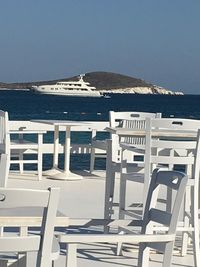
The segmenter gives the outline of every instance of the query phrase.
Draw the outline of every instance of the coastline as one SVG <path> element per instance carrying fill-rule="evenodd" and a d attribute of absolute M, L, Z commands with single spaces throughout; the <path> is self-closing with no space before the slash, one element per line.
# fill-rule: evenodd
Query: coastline
<path fill-rule="evenodd" d="M 184 95 L 184 93 L 180 92 L 174 92 L 169 90 L 163 89 L 155 90 L 154 88 L 146 87 L 134 87 L 132 88 L 126 88 L 107 90 L 97 90 L 101 93 L 105 95 L 108 94 L 125 94 L 144 95 L 179 95 Z M 7 88 L 3 87 L 2 89 L 0 86 L 0 91 L 31 91 L 31 89 L 27 88 Z"/>
<path fill-rule="evenodd" d="M 14 91 L 12 90 L 17 91 L 30 91 L 30 89 L 26 88 L 18 89 L 20 88 L 0 88 L 0 91 Z"/>
<path fill-rule="evenodd" d="M 185 95 L 181 92 L 173 91 L 140 79 L 120 74 L 116 73 L 106 72 L 101 71 L 99 72 L 92 72 L 84 74 L 85 82 L 95 88 L 99 92 L 105 94 L 141 94 L 162 95 Z M 67 83 L 72 82 L 72 84 L 78 81 L 78 76 L 74 76 L 69 78 L 45 81 L 27 82 L 10 83 L 0 82 L 0 90 L 23 90 L 27 91 L 34 86 L 49 85 L 54 85 L 61 82 Z"/>

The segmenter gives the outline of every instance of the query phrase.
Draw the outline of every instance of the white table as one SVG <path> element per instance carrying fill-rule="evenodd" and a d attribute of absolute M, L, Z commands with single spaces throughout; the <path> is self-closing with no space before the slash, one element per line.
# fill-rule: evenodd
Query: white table
<path fill-rule="evenodd" d="M 33 122 L 42 123 L 52 125 L 54 126 L 54 148 L 53 165 L 53 169 L 49 170 L 44 173 L 46 175 L 51 177 L 49 178 L 64 180 L 79 180 L 83 178 L 82 176 L 76 174 L 71 172 L 70 169 L 70 152 L 71 136 L 70 138 L 71 132 L 71 127 L 77 126 L 90 126 L 89 122 L 78 121 L 60 120 L 33 120 Z M 58 167 L 58 156 L 59 136 L 59 127 L 62 127 L 61 126 L 65 127 L 65 134 L 64 159 L 64 170 L 60 170 Z"/>

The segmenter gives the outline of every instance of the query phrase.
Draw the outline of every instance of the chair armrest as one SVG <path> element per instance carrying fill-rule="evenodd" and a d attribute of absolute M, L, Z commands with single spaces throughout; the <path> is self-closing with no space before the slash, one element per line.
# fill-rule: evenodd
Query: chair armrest
<path fill-rule="evenodd" d="M 127 243 L 149 243 L 147 242 L 164 243 L 176 240 L 175 239 L 175 234 L 129 234 L 125 235 L 121 234 L 62 234 L 58 236 L 58 238 L 59 242 L 64 243 L 102 243 L 106 242 L 111 243 L 115 242 L 116 243 L 120 242 Z"/>

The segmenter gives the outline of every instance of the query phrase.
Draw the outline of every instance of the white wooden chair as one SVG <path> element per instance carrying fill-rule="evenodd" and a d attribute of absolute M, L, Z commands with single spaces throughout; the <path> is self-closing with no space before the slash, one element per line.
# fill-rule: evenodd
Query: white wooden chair
<path fill-rule="evenodd" d="M 116 134 L 112 134 L 111 138 L 106 141 L 107 150 L 106 167 L 105 197 L 104 214 L 104 218 L 109 219 L 114 212 L 114 206 L 119 204 L 113 203 L 114 196 L 115 180 L 115 176 L 117 172 L 120 172 L 121 164 L 121 155 L 122 149 L 120 143 L 136 146 L 143 149 L 134 152 L 130 152 L 127 150 L 122 153 L 126 153 L 127 162 L 135 172 L 139 175 L 144 169 L 144 161 L 143 161 L 145 150 L 145 137 L 129 136 L 125 135 L 121 137 Z M 154 113 L 132 112 L 116 112 L 110 111 L 111 123 L 111 127 L 118 127 L 127 128 L 133 130 L 141 130 L 146 128 L 146 118 L 161 118 L 161 113 Z M 109 231 L 106 228 L 105 231 Z M 139 160 L 137 159 L 139 155 Z"/>
<path fill-rule="evenodd" d="M 177 165 L 185 166 L 185 170 L 189 177 L 188 184 L 186 191 L 184 205 L 184 218 L 179 224 L 178 230 L 183 232 L 182 255 L 186 255 L 188 240 L 188 233 L 192 232 L 193 236 L 194 256 L 196 266 L 200 266 L 200 260 L 198 256 L 200 251 L 199 244 L 199 233 L 198 210 L 199 195 L 198 191 L 199 185 L 199 167 L 200 161 L 199 157 L 200 149 L 200 132 L 196 133 L 200 127 L 200 122 L 195 120 L 179 119 L 147 119 L 145 158 L 145 169 L 144 176 L 136 173 L 127 173 L 126 162 L 123 157 L 123 152 L 122 153 L 122 167 L 120 183 L 119 219 L 123 219 L 127 216 L 135 216 L 135 209 L 132 209 L 126 206 L 126 193 L 127 181 L 131 181 L 144 183 L 143 197 L 141 207 L 145 205 L 151 174 L 154 168 L 161 166 L 172 170 Z M 160 131 L 160 135 L 168 131 L 169 133 L 168 137 L 153 137 L 153 131 Z M 171 211 L 171 193 L 168 189 L 168 200 L 166 204 L 166 209 Z M 191 132 L 198 137 L 194 141 L 187 139 L 187 131 Z M 135 151 L 135 147 L 126 144 L 122 144 L 123 151 L 127 149 L 131 151 Z M 175 135 L 182 135 L 182 139 L 173 138 L 173 131 Z"/>
<path fill-rule="evenodd" d="M 4 153 L 8 155 L 9 159 L 9 164 L 15 164 L 19 165 L 20 174 L 24 172 L 24 164 L 37 164 L 38 179 L 41 180 L 42 176 L 42 151 L 43 135 L 46 131 L 41 130 L 33 131 L 21 130 L 13 131 L 9 131 L 9 122 L 8 113 L 0 110 L 0 154 Z M 27 151 L 31 152 L 33 154 L 37 154 L 37 159 L 26 159 L 25 160 L 24 155 Z M 25 135 L 37 135 L 37 142 L 30 141 L 26 139 Z M 13 139 L 12 136 L 13 135 L 17 136 L 17 138 Z"/>
<path fill-rule="evenodd" d="M 175 240 L 177 223 L 181 204 L 187 182 L 187 176 L 183 173 L 175 171 L 161 171 L 155 170 L 152 177 L 150 185 L 145 209 L 144 218 L 139 225 L 139 221 L 129 221 L 129 226 L 140 225 L 141 227 L 141 233 L 135 234 L 129 231 L 129 234 L 85 234 L 77 233 L 77 228 L 74 234 L 64 234 L 59 236 L 59 241 L 62 243 L 66 243 L 67 251 L 67 256 L 66 267 L 77 267 L 77 260 L 76 256 L 77 252 L 77 244 L 80 243 L 116 243 L 120 242 L 127 243 L 140 243 L 138 265 L 140 267 L 149 267 L 149 248 L 164 252 L 163 267 L 170 267 L 171 263 L 172 253 Z M 175 200 L 173 204 L 172 212 L 167 212 L 158 208 L 157 203 L 160 186 L 163 187 L 168 187 L 172 189 L 176 192 Z M 152 223 L 159 223 L 168 227 L 164 231 L 157 234 L 153 233 Z M 118 225 L 120 225 L 120 221 L 118 221 Z M 121 224 L 125 224 L 122 220 Z M 86 226 L 90 224 L 87 222 Z"/>
<path fill-rule="evenodd" d="M 42 224 L 38 231 L 34 232 L 31 229 L 26 235 L 25 233 L 21 234 L 10 228 L 10 227 L 5 224 L 4 231 L 0 236 L 0 264 L 7 263 L 11 257 L 14 262 L 14 259 L 21 261 L 22 256 L 25 255 L 25 266 L 30 267 L 50 267 L 52 263 L 59 255 L 59 245 L 54 235 L 54 226 L 59 196 L 59 188 L 51 188 L 47 190 L 33 190 L 27 189 L 5 188 L 0 188 L 0 209 L 13 211 L 16 209 L 20 209 L 20 213 L 23 214 L 23 207 L 25 215 L 27 207 L 30 212 L 32 208 L 34 211 L 36 207 L 43 209 L 43 215 Z M 12 219 L 12 215 L 9 219 L 9 214 L 7 224 Z"/>
<path fill-rule="evenodd" d="M 145 127 L 145 119 L 148 117 L 152 118 L 161 117 L 161 113 L 156 113 L 134 112 L 128 111 L 120 112 L 110 111 L 109 114 L 109 125 L 110 127 L 135 128 L 140 129 Z M 92 135 L 91 149 L 90 166 L 90 170 L 91 174 L 94 171 L 95 161 L 96 158 L 106 158 L 107 152 L 107 141 L 105 140 L 98 140 L 96 136 L 97 135 L 97 131 L 93 128 Z M 110 139 L 112 139 L 112 148 L 113 152 L 112 153 L 116 155 L 118 161 L 119 161 L 121 156 L 120 157 L 119 137 L 115 134 L 111 134 Z M 135 143 L 143 143 L 143 139 L 133 138 L 128 137 L 122 140 L 126 141 L 124 142 Z M 103 152 L 101 153 L 96 153 L 97 149 L 101 151 Z"/>

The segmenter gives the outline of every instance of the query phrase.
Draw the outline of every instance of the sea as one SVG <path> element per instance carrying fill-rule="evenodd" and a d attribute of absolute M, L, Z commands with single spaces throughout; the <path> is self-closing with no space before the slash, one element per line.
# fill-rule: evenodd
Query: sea
<path fill-rule="evenodd" d="M 153 112 L 161 112 L 163 117 L 170 117 L 196 119 L 200 119 L 200 95 L 145 95 L 123 94 L 111 94 L 105 98 L 73 97 L 36 94 L 30 91 L 16 90 L 0 90 L 0 109 L 3 110 L 8 111 L 10 120 L 52 119 L 70 120 L 89 121 L 107 121 L 109 118 L 109 111 L 130 111 Z M 71 160 L 71 165 L 72 169 L 89 169 L 89 155 L 72 155 Z M 72 143 L 75 142 L 83 143 L 89 141 L 90 137 L 88 133 L 78 136 L 77 133 L 72 134 Z M 52 157 L 47 154 L 44 158 L 44 169 L 51 167 L 52 161 Z M 105 159 L 97 159 L 96 167 L 99 169 L 105 169 Z M 53 135 L 45 137 L 48 142 L 53 140 Z M 60 157 L 60 167 L 63 168 L 63 159 L 61 154 Z M 98 137 L 102 139 L 107 137 L 107 134 L 102 134 Z M 65 137 L 61 136 L 61 141 Z"/>

